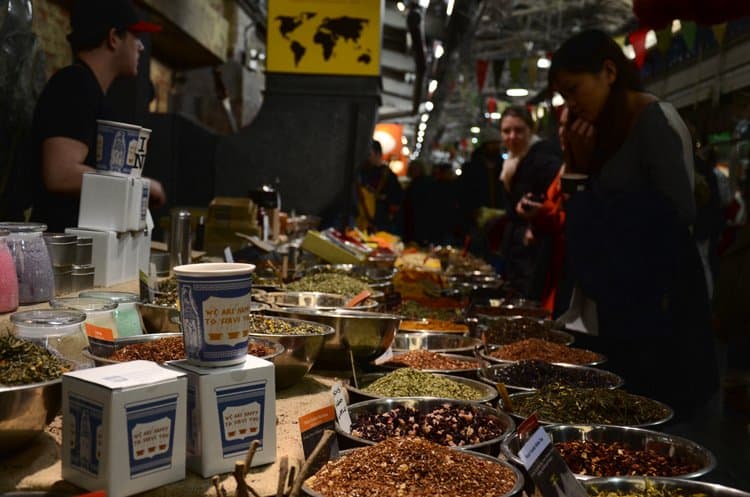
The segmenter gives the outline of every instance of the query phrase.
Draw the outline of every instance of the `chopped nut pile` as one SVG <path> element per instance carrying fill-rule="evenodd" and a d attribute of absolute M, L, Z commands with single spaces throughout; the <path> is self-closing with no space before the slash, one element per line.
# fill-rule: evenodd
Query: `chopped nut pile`
<path fill-rule="evenodd" d="M 471 361 L 454 359 L 438 353 L 426 350 L 414 350 L 394 356 L 387 364 L 402 365 L 422 370 L 454 370 L 477 369 L 479 363 Z"/>
<path fill-rule="evenodd" d="M 384 413 L 362 415 L 353 421 L 351 435 L 375 442 L 379 442 L 391 437 L 410 436 L 417 436 L 445 446 L 456 446 L 473 445 L 500 437 L 504 433 L 497 417 L 490 416 L 471 406 L 454 406 L 446 404 L 424 413 L 409 407 L 398 407 Z"/>
<path fill-rule="evenodd" d="M 399 437 L 389 439 L 376 445 L 359 449 L 328 463 L 305 483 L 309 488 L 327 497 L 500 497 L 510 492 L 516 483 L 514 472 L 499 463 L 434 444 L 424 439 Z"/>

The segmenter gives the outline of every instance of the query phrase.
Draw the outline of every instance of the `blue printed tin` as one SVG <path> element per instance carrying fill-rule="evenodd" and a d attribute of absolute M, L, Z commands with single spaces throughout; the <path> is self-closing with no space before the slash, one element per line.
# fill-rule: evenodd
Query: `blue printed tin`
<path fill-rule="evenodd" d="M 256 266 L 250 264 L 232 263 L 202 263 L 183 265 L 174 267 L 178 287 L 180 306 L 180 314 L 187 361 L 197 365 L 207 367 L 223 367 L 242 363 L 246 359 L 250 324 L 251 290 L 252 274 Z"/>
<path fill-rule="evenodd" d="M 105 120 L 97 120 L 96 165 L 96 169 L 109 174 L 130 175 L 131 171 L 136 165 L 137 156 L 140 140 L 141 126 Z"/>

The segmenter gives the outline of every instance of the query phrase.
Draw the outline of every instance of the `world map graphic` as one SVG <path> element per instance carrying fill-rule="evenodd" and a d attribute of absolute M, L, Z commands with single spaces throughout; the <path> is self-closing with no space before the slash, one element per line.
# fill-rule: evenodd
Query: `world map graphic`
<path fill-rule="evenodd" d="M 369 23 L 368 19 L 345 16 L 332 18 L 325 16 L 317 26 L 311 40 L 300 40 L 292 36 L 296 31 L 307 22 L 315 22 L 319 15 L 314 12 L 303 12 L 295 16 L 276 16 L 275 19 L 278 23 L 278 33 L 289 42 L 289 48 L 294 56 L 295 67 L 299 65 L 310 49 L 308 41 L 318 46 L 322 53 L 323 61 L 329 61 L 334 56 L 337 45 L 341 42 L 351 42 L 358 53 L 356 61 L 363 64 L 370 64 L 372 59 L 369 48 L 361 47 L 360 42 L 362 32 Z"/>

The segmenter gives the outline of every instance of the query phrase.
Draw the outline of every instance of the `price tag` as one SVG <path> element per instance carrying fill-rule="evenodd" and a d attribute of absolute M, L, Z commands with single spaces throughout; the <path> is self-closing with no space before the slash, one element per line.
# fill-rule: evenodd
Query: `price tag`
<path fill-rule="evenodd" d="M 234 263 L 233 255 L 232 254 L 231 249 L 228 245 L 224 250 L 224 254 L 225 262 L 230 263 Z"/>
<path fill-rule="evenodd" d="M 340 382 L 336 382 L 333 386 L 331 390 L 334 400 L 334 407 L 337 420 L 342 430 L 346 433 L 351 433 L 351 421 L 346 400 L 343 391 L 344 390 Z"/>
<path fill-rule="evenodd" d="M 334 430 L 335 416 L 334 407 L 331 405 L 306 414 L 299 418 L 299 424 L 301 435 L 304 455 L 306 459 L 310 456 L 321 438 L 323 433 L 327 429 Z M 335 437 L 331 446 L 330 457 L 332 459 L 338 456 L 338 447 Z"/>
<path fill-rule="evenodd" d="M 551 442 L 550 438 L 547 434 L 543 427 L 539 427 L 529 438 L 529 439 L 523 446 L 519 452 L 519 456 L 525 468 L 530 469 L 535 462 Z"/>
<path fill-rule="evenodd" d="M 390 346 L 384 353 L 373 361 L 375 365 L 381 365 L 385 363 L 390 361 L 394 356 L 393 350 Z"/>

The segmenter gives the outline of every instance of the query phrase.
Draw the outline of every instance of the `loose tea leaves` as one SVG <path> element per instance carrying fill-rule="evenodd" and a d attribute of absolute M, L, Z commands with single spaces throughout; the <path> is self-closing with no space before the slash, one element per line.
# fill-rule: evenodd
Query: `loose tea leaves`
<path fill-rule="evenodd" d="M 460 307 L 444 308 L 436 308 L 425 306 L 414 301 L 403 301 L 398 312 L 401 315 L 413 320 L 428 319 L 433 319 L 445 321 L 455 321 L 461 317 L 461 312 Z"/>
<path fill-rule="evenodd" d="M 163 338 L 139 343 L 129 344 L 119 349 L 108 358 L 111 360 L 121 362 L 137 360 L 147 360 L 162 364 L 168 361 L 184 359 L 186 357 L 183 338 L 180 336 Z M 264 344 L 250 340 L 248 346 L 248 354 L 260 357 L 265 357 L 274 353 L 275 349 Z"/>
<path fill-rule="evenodd" d="M 389 439 L 376 445 L 359 449 L 328 463 L 305 483 L 308 487 L 326 497 L 416 497 L 439 496 L 464 497 L 495 497 L 507 494 L 513 489 L 517 479 L 512 471 L 499 463 L 438 445 L 423 439 L 398 437 Z"/>
<path fill-rule="evenodd" d="M 586 388 L 613 388 L 617 383 L 616 376 L 600 370 L 567 367 L 536 360 L 521 361 L 508 366 L 491 367 L 488 371 L 488 376 L 495 382 L 500 382 L 508 386 L 536 389 L 555 383 L 567 386 Z"/>
<path fill-rule="evenodd" d="M 363 389 L 364 391 L 388 397 L 405 397 L 414 396 L 437 397 L 464 400 L 478 400 L 484 397 L 484 393 L 468 385 L 443 377 L 409 368 L 402 368 L 382 377 Z"/>
<path fill-rule="evenodd" d="M 309 275 L 287 285 L 287 289 L 291 291 L 307 291 L 327 293 L 342 295 L 352 297 L 365 290 L 372 291 L 368 284 L 356 278 L 342 274 L 334 273 L 319 273 L 317 274 Z"/>
<path fill-rule="evenodd" d="M 597 388 L 574 388 L 557 385 L 550 385 L 542 388 L 532 394 L 520 396 L 513 399 L 514 410 L 520 415 L 526 417 L 536 412 L 539 419 L 546 422 L 575 424 L 642 425 L 662 420 L 670 414 L 670 410 L 663 405 L 651 399 L 628 393 L 622 390 L 612 390 Z"/>
<path fill-rule="evenodd" d="M 0 338 L 0 385 L 8 386 L 21 385 L 47 381 L 58 378 L 69 369 L 65 363 L 45 349 L 31 342 L 19 339 L 14 336 L 9 335 Z"/>
<path fill-rule="evenodd" d="M 509 361 L 532 360 L 539 360 L 549 362 L 567 363 L 581 365 L 594 363 L 602 360 L 602 356 L 589 350 L 573 348 L 539 339 L 532 338 L 505 345 L 494 351 L 490 355 L 496 358 Z"/>
<path fill-rule="evenodd" d="M 599 490 L 594 486 L 586 488 L 591 497 L 707 497 L 707 493 L 699 491 L 690 491 L 683 489 L 659 484 L 649 480 L 645 479 L 645 487 L 642 489 L 634 489 L 627 491 L 622 490 L 614 491 L 609 491 Z"/>
<path fill-rule="evenodd" d="M 298 321 L 299 322 L 291 322 L 280 319 L 269 318 L 257 315 L 250 315 L 250 332 L 271 335 L 320 335 L 325 333 L 326 328 L 316 324 Z"/>
<path fill-rule="evenodd" d="M 562 344 L 566 344 L 570 338 L 567 334 L 557 332 L 546 325 L 539 322 L 538 320 L 527 317 L 514 318 L 486 319 L 480 322 L 479 329 L 486 338 L 488 344 L 504 345 L 527 339 L 534 338 Z"/>

